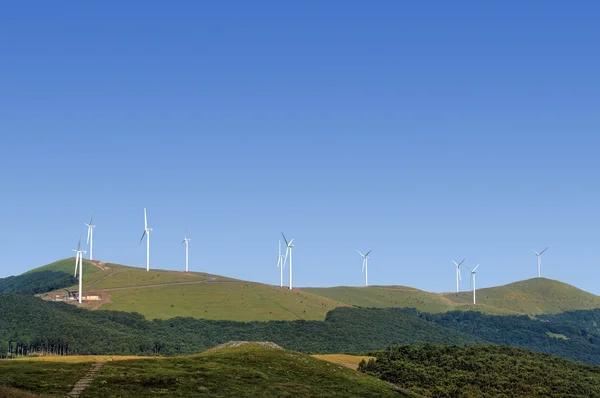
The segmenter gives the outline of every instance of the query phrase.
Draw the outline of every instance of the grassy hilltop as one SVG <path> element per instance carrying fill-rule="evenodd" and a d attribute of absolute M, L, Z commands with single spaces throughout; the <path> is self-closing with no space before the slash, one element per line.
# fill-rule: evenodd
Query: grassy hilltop
<path fill-rule="evenodd" d="M 359 373 L 344 366 L 316 359 L 308 355 L 282 349 L 270 343 L 229 343 L 198 355 L 182 357 L 117 360 L 108 361 L 87 389 L 82 393 L 81 398 L 108 397 L 137 397 L 167 395 L 171 397 L 185 397 L 196 396 L 219 397 L 229 396 L 242 397 L 288 396 L 301 397 L 412 397 L 412 394 L 399 393 L 389 384 L 374 377 Z M 98 358 L 90 357 L 86 363 L 84 357 L 76 357 L 71 361 L 50 362 L 34 359 L 11 361 L 0 361 L 0 385 L 55 396 L 64 396 L 72 386 Z"/>
<path fill-rule="evenodd" d="M 561 282 L 543 278 L 536 278 L 496 287 L 479 289 L 477 293 L 477 305 L 473 305 L 471 292 L 451 293 L 434 293 L 404 286 L 387 286 L 312 288 L 287 289 L 265 284 L 238 280 L 200 272 L 186 272 L 154 269 L 148 272 L 144 269 L 115 264 L 84 260 L 84 295 L 100 296 L 101 301 L 88 301 L 83 304 L 86 308 L 137 312 L 149 319 L 167 319 L 180 316 L 219 320 L 254 321 L 287 320 L 324 320 L 328 312 L 335 308 L 349 306 L 383 308 L 415 308 L 421 312 L 434 313 L 444 313 L 450 311 L 476 311 L 492 315 L 534 315 L 560 313 L 565 311 L 600 308 L 600 297 Z M 0 280 L 0 295 L 3 289 L 9 293 L 23 286 L 28 293 L 35 292 L 35 284 L 47 276 L 52 279 L 43 286 L 61 285 L 71 291 L 77 291 L 77 285 L 65 286 L 73 283 L 72 277 L 75 259 L 70 257 L 30 271 L 20 276 Z M 47 295 L 46 299 L 55 299 L 57 294 L 64 295 L 66 289 L 60 288 Z"/>

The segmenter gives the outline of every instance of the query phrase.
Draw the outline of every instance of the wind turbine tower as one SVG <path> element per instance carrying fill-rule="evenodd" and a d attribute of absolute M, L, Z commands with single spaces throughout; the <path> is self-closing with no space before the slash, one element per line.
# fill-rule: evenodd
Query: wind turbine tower
<path fill-rule="evenodd" d="M 372 250 L 370 250 L 365 254 L 362 253 L 358 250 L 356 251 L 363 257 L 362 272 L 365 272 L 365 287 L 369 286 L 368 285 L 368 257 Z"/>
<path fill-rule="evenodd" d="M 465 264 L 465 266 L 470 272 L 471 279 L 470 279 L 472 291 L 473 293 L 473 304 L 476 304 L 476 270 L 479 266 L 479 264 L 472 270 L 468 267 Z"/>
<path fill-rule="evenodd" d="M 459 292 L 459 280 L 462 280 L 460 272 L 460 267 L 466 259 L 465 257 L 460 263 L 457 263 L 457 262 L 453 260 L 454 265 L 455 263 L 456 277 L 456 292 Z"/>
<path fill-rule="evenodd" d="M 293 287 L 292 280 L 292 253 L 294 246 L 293 241 L 294 241 L 293 237 L 288 243 L 288 241 L 282 231 L 282 235 L 286 244 L 286 250 L 284 262 L 284 266 L 287 260 L 288 254 L 289 253 L 290 264 L 289 265 L 289 289 L 292 290 L 292 285 Z"/>
<path fill-rule="evenodd" d="M 547 246 L 545 249 L 538 253 L 537 251 L 533 250 L 537 257 L 538 279 L 540 276 L 541 278 L 541 265 L 542 263 L 541 256 L 548 248 Z"/>
<path fill-rule="evenodd" d="M 186 265 L 185 269 L 187 273 L 189 270 L 189 242 L 191 239 L 187 237 L 187 231 L 184 236 L 184 241 L 183 239 L 182 244 L 185 243 L 185 251 Z"/>
<path fill-rule="evenodd" d="M 96 226 L 92 224 L 93 217 L 94 213 L 92 213 L 89 223 L 90 224 L 86 223 L 85 224 L 88 228 L 87 242 L 89 245 L 90 253 L 89 260 L 93 260 L 93 229 Z"/>
<path fill-rule="evenodd" d="M 144 224 L 145 222 L 144 230 L 143 234 L 138 245 L 141 244 L 141 243 L 145 236 L 147 237 L 146 242 L 147 240 L 147 252 L 146 267 L 147 271 L 149 271 L 149 267 L 150 247 L 150 232 L 154 229 L 148 227 L 147 223 L 147 219 L 146 208 L 144 208 Z"/>
<path fill-rule="evenodd" d="M 81 249 L 81 234 L 79 240 L 77 250 L 73 249 L 76 253 L 75 276 L 77 275 L 78 265 L 79 267 L 79 286 L 78 301 L 80 305 L 82 302 L 82 261 L 83 255 L 87 252 L 82 250 Z"/>
<path fill-rule="evenodd" d="M 281 242 L 279 239 L 279 251 L 278 258 L 277 267 L 280 268 L 280 287 L 283 287 L 283 269 L 285 265 L 284 255 L 281 252 Z"/>

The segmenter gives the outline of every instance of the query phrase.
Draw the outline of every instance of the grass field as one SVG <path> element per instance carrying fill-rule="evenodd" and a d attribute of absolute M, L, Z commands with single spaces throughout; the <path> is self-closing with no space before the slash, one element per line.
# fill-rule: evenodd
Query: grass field
<path fill-rule="evenodd" d="M 83 362 L 55 362 L 31 360 L 26 361 L 14 360 L 0 360 L 0 386 L 19 389 L 33 393 L 64 397 L 71 389 L 74 383 L 82 377 L 89 370 L 89 363 Z"/>
<path fill-rule="evenodd" d="M 457 309 L 457 305 L 437 294 L 423 291 L 408 287 L 398 286 L 371 286 L 367 287 L 343 287 L 321 288 L 301 288 L 304 291 L 329 298 L 333 300 L 355 306 L 380 308 L 395 307 L 411 307 L 426 312 L 436 313 L 449 311 Z"/>
<path fill-rule="evenodd" d="M 133 358 L 110 356 L 103 357 L 93 356 L 63 357 L 53 361 L 48 357 L 0 361 L 0 387 L 9 393 L 20 394 L 25 398 L 34 398 L 28 392 L 64 397 L 76 381 L 84 375 L 93 362 L 110 358 L 88 388 L 82 393 L 81 398 L 139 397 L 168 396 L 173 397 L 205 396 L 210 397 L 316 397 L 413 397 L 408 393 L 400 393 L 394 390 L 390 384 L 340 365 L 295 352 L 283 350 L 269 343 L 229 343 L 194 356 L 165 358 Z M 356 362 L 360 357 L 344 360 Z M 20 389 L 20 391 L 6 389 L 7 387 Z"/>
<path fill-rule="evenodd" d="M 166 319 L 178 316 L 189 316 L 199 318 L 225 320 L 252 321 L 283 320 L 323 320 L 328 312 L 336 307 L 345 305 L 329 299 L 298 290 L 289 290 L 262 284 L 261 283 L 208 283 L 193 285 L 167 286 L 148 289 L 129 289 L 110 292 L 112 302 L 102 305 L 101 309 L 139 312 L 148 319 Z"/>

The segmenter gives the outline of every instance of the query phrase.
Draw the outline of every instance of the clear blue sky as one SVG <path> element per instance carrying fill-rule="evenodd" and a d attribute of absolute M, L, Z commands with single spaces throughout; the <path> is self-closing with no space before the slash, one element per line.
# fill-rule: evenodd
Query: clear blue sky
<path fill-rule="evenodd" d="M 0 278 L 70 256 L 91 212 L 95 211 L 95 258 L 135 266 L 145 266 L 145 248 L 137 245 L 143 228 L 143 207 L 147 207 L 152 236 L 152 267 L 180 270 L 184 264 L 183 233 L 190 232 L 191 269 L 274 284 L 279 280 L 276 258 L 280 230 L 296 239 L 294 279 L 298 286 L 362 285 L 364 278 L 356 249 L 372 251 L 369 277 L 371 284 L 400 284 L 433 291 L 451 291 L 455 285 L 452 260 L 467 257 L 467 265 L 479 264 L 478 287 L 491 286 L 536 276 L 536 259 L 531 250 L 550 247 L 544 255 L 543 275 L 600 294 L 599 280 L 600 162 L 600 52 L 600 7 L 597 2 L 520 1 L 402 2 L 395 1 L 219 2 L 50 2 L 4 1 L 0 6 Z"/>

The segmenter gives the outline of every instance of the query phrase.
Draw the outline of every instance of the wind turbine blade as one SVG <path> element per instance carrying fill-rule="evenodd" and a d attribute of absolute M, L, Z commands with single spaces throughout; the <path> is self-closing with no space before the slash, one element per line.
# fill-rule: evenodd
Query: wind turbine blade
<path fill-rule="evenodd" d="M 452 260 L 452 261 L 455 265 L 455 267 L 458 267 L 459 265 L 456 261 Z"/>
<path fill-rule="evenodd" d="M 87 242 L 88 245 L 90 241 L 91 228 L 92 227 L 88 226 Z"/>
<path fill-rule="evenodd" d="M 285 257 L 284 258 L 283 266 L 284 268 L 287 261 L 289 249 L 289 247 L 286 247 Z"/>
<path fill-rule="evenodd" d="M 146 230 L 144 230 L 144 231 L 140 240 L 140 241 L 138 245 L 140 245 L 146 234 Z"/>
<path fill-rule="evenodd" d="M 469 266 L 464 265 L 462 266 L 466 268 L 471 272 L 473 271 L 468 267 Z M 459 268 L 459 272 L 460 274 L 460 270 Z"/>
<path fill-rule="evenodd" d="M 144 208 L 144 215 L 145 229 L 147 229 L 147 219 L 146 208 Z"/>
<path fill-rule="evenodd" d="M 368 251 L 365 255 L 366 258 L 372 251 L 372 249 Z"/>
<path fill-rule="evenodd" d="M 365 255 L 358 250 L 357 249 L 358 254 L 360 254 L 364 259 Z"/>
<path fill-rule="evenodd" d="M 286 246 L 289 245 L 289 244 L 283 232 L 281 233 L 286 244 Z"/>
<path fill-rule="evenodd" d="M 458 270 L 459 280 L 462 281 L 462 275 L 461 277 L 460 267 Z"/>
<path fill-rule="evenodd" d="M 479 266 L 479 264 L 471 271 L 473 272 L 477 271 L 476 270 Z"/>
<path fill-rule="evenodd" d="M 80 250 L 81 242 L 81 232 L 80 235 L 78 243 L 78 247 L 77 249 L 78 251 Z"/>
<path fill-rule="evenodd" d="M 466 259 L 466 257 L 457 265 L 459 266 L 463 264 L 463 263 Z"/>
<path fill-rule="evenodd" d="M 92 212 L 89 224 L 91 226 L 92 225 L 92 221 L 93 219 L 94 213 Z"/>
<path fill-rule="evenodd" d="M 538 257 L 540 254 L 541 253 L 536 252 L 538 251 L 532 250 Z"/>
<path fill-rule="evenodd" d="M 545 249 L 540 252 L 540 255 L 544 253 L 548 248 L 547 246 Z"/>
<path fill-rule="evenodd" d="M 362 271 L 360 272 L 364 272 L 365 268 L 365 259 L 363 259 L 362 267 Z"/>
<path fill-rule="evenodd" d="M 289 243 L 289 245 L 293 245 L 292 244 L 295 238 L 292 238 Z"/>

